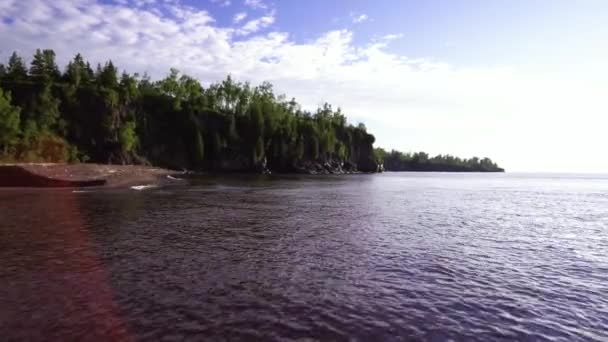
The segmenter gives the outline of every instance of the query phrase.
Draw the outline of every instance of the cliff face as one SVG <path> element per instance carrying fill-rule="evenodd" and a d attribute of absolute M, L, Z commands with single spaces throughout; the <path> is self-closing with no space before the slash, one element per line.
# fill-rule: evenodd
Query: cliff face
<path fill-rule="evenodd" d="M 219 173 L 295 173 L 318 174 L 342 174 L 360 172 L 378 172 L 383 170 L 375 157 L 373 144 L 375 139 L 363 129 L 349 128 L 354 134 L 345 129 L 343 135 L 337 135 L 332 152 L 319 152 L 320 148 L 314 136 L 309 139 L 300 139 L 296 142 L 287 140 L 279 135 L 261 142 L 261 148 L 256 148 L 246 141 L 246 134 L 242 134 L 240 138 L 223 140 L 203 134 L 197 135 L 204 141 L 209 142 L 197 149 L 191 136 L 185 135 L 160 145 L 156 144 L 142 150 L 142 158 L 117 153 L 117 163 L 148 163 L 179 170 L 205 171 Z M 209 122 L 198 122 L 200 130 L 204 132 Z"/>
<path fill-rule="evenodd" d="M 378 172 L 381 170 L 380 165 L 375 157 L 374 152 L 373 146 L 370 142 L 360 149 L 357 161 L 357 167 L 359 171 L 364 172 Z"/>
<path fill-rule="evenodd" d="M 348 174 L 362 172 L 381 172 L 378 167 L 374 168 L 372 166 L 368 165 L 361 167 L 354 163 L 349 161 L 343 161 L 339 159 L 334 159 L 329 161 L 299 161 L 294 166 L 293 172 L 308 174 Z"/>
<path fill-rule="evenodd" d="M 220 173 L 259 173 L 263 174 L 276 173 L 293 173 L 317 175 L 328 174 L 349 174 L 362 172 L 368 173 L 383 172 L 382 165 L 371 158 L 365 159 L 361 165 L 348 160 L 344 160 L 337 158 L 332 158 L 325 160 L 296 160 L 287 165 L 282 165 L 272 164 L 265 158 L 255 163 L 243 156 L 234 156 L 230 157 L 226 156 L 210 164 L 204 168 L 193 168 L 188 164 L 181 164 L 175 161 L 168 166 L 172 168 L 181 170 L 185 169 L 199 171 L 206 171 Z"/>

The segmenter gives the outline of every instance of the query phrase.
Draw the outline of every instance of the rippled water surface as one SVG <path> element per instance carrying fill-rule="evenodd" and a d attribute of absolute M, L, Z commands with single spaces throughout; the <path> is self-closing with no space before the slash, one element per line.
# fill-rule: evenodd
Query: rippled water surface
<path fill-rule="evenodd" d="M 138 191 L 127 189 L 74 192 L 70 190 L 0 190 L 0 334 L 2 341 L 139 340 L 362 340 L 498 340 L 607 341 L 608 337 L 608 177 L 596 176 L 571 176 L 390 173 L 333 177 L 208 178 L 188 184 Z"/>

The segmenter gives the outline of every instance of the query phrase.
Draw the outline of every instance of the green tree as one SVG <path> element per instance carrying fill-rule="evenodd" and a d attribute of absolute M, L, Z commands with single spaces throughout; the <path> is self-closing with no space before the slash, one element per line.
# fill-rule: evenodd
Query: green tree
<path fill-rule="evenodd" d="M 28 75 L 27 74 L 27 69 L 22 57 L 21 57 L 15 52 L 13 52 L 9 59 L 7 67 L 6 74 L 5 78 L 9 81 L 15 82 L 27 80 Z"/>
<path fill-rule="evenodd" d="M 0 150 L 5 156 L 9 153 L 11 148 L 17 144 L 20 131 L 20 108 L 11 105 L 11 98 L 10 93 L 5 93 L 0 87 Z"/>
<path fill-rule="evenodd" d="M 137 146 L 138 142 L 138 138 L 136 134 L 136 125 L 134 121 L 128 121 L 121 126 L 119 132 L 119 138 L 122 150 L 125 152 L 133 152 Z"/>
<path fill-rule="evenodd" d="M 42 91 L 36 96 L 32 105 L 28 109 L 27 118 L 35 122 L 35 126 L 39 131 L 53 133 L 62 133 L 65 128 L 65 124 L 61 118 L 59 108 L 60 101 L 52 94 L 52 88 L 50 84 L 45 84 Z"/>
<path fill-rule="evenodd" d="M 66 70 L 64 74 L 64 78 L 68 83 L 78 87 L 81 85 L 90 84 L 94 77 L 94 74 L 88 62 L 85 62 L 81 54 L 77 54 L 72 61 L 70 61 L 66 67 Z"/>
<path fill-rule="evenodd" d="M 101 86 L 110 89 L 114 89 L 118 88 L 118 69 L 114 65 L 112 61 L 108 61 L 102 69 L 99 65 L 98 70 L 96 77 L 97 77 L 97 83 Z"/>
<path fill-rule="evenodd" d="M 54 51 L 47 49 L 43 50 L 37 49 L 31 64 L 30 71 L 30 75 L 33 81 L 44 83 L 48 82 L 52 82 L 59 79 L 60 75 L 59 69 L 55 61 L 56 56 Z"/>
<path fill-rule="evenodd" d="M 180 86 L 178 80 L 180 71 L 174 68 L 171 68 L 170 73 L 166 78 L 158 82 L 158 86 L 161 91 L 165 94 L 177 98 L 181 98 Z"/>
<path fill-rule="evenodd" d="M 137 100 L 140 96 L 140 91 L 138 87 L 137 80 L 137 76 L 131 76 L 127 73 L 123 73 L 120 81 L 119 88 L 120 95 L 122 99 L 125 103 L 131 103 Z"/>

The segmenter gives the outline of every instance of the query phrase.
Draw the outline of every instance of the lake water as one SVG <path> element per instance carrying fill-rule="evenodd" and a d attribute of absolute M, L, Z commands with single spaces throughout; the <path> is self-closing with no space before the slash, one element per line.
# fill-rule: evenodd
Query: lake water
<path fill-rule="evenodd" d="M 387 173 L 378 175 L 286 177 L 209 178 L 185 184 L 139 191 L 128 189 L 75 192 L 71 190 L 0 190 L 0 334 L 2 341 L 135 340 L 361 340 L 460 340 L 607 341 L 608 333 L 608 177 L 506 174 L 449 174 Z"/>

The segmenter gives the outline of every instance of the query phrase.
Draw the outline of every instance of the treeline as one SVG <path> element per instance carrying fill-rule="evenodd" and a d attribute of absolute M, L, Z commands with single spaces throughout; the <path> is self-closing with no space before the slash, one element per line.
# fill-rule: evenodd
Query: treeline
<path fill-rule="evenodd" d="M 378 147 L 375 151 L 377 159 L 381 161 L 386 171 L 419 171 L 426 172 L 430 171 L 453 172 L 503 172 L 505 171 L 489 158 L 482 159 L 475 157 L 468 159 L 463 159 L 449 155 L 439 155 L 431 157 L 426 153 L 422 152 L 412 153 L 404 153 L 394 150 L 388 152 Z"/>
<path fill-rule="evenodd" d="M 231 77 L 205 88 L 199 81 L 174 69 L 163 80 L 153 81 L 146 75 L 122 73 L 111 61 L 93 67 L 78 53 L 61 72 L 57 64 L 55 52 L 51 50 L 37 50 L 29 66 L 17 53 L 13 53 L 6 64 L 0 64 L 0 162 L 90 162 L 124 164 L 149 164 L 180 169 L 230 171 L 263 171 L 268 169 L 285 172 L 300 171 L 318 173 L 353 171 L 375 172 L 383 168 L 392 171 L 503 171 L 488 158 L 462 159 L 450 156 L 438 156 L 431 158 L 425 153 L 404 154 L 396 151 L 388 152 L 372 148 L 375 140 L 362 123 L 356 126 L 349 124 L 341 110 L 325 104 L 313 112 L 303 110 L 296 101 L 274 93 L 272 85 L 266 82 L 258 86 L 234 81 Z"/>
<path fill-rule="evenodd" d="M 327 104 L 313 112 L 303 110 L 295 100 L 276 95 L 268 82 L 258 86 L 237 82 L 230 78 L 205 88 L 195 79 L 172 69 L 166 78 L 154 82 L 147 76 L 122 72 L 110 61 L 93 67 L 78 53 L 62 72 L 56 63 L 54 50 L 37 50 L 29 66 L 15 52 L 5 65 L 0 63 L 0 161 L 51 162 L 148 163 L 166 167 L 205 170 L 240 171 L 268 168 L 279 171 L 295 171 L 306 165 L 336 165 L 341 168 L 371 172 L 379 169 L 373 150 L 374 136 L 368 133 L 363 125 L 354 126 L 348 123 L 343 113 Z"/>

